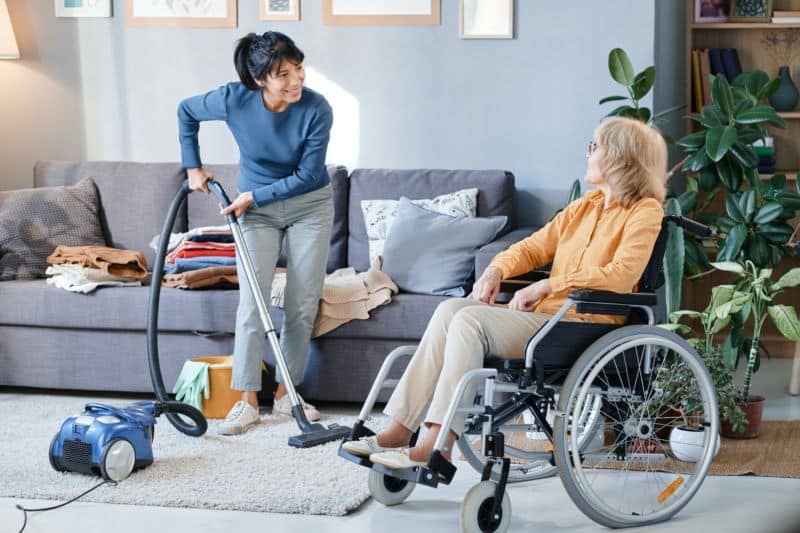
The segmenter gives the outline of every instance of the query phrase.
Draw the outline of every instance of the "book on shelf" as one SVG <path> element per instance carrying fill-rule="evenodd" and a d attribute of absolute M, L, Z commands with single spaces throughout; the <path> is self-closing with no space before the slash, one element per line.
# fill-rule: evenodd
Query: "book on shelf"
<path fill-rule="evenodd" d="M 782 18 L 774 17 L 772 19 L 772 24 L 800 24 L 800 16 L 797 17 L 780 17 Z"/>
<path fill-rule="evenodd" d="M 742 73 L 742 69 L 737 50 L 734 48 L 725 48 L 720 50 L 721 57 L 725 76 L 729 83 L 732 83 L 737 76 Z"/>
<path fill-rule="evenodd" d="M 694 104 L 693 109 L 697 112 L 701 111 L 703 104 L 703 92 L 701 79 L 700 62 L 700 57 L 699 50 L 693 49 L 691 53 L 693 100 Z"/>
<path fill-rule="evenodd" d="M 700 70 L 701 74 L 700 76 L 703 93 L 703 105 L 708 105 L 712 103 L 711 86 L 711 81 L 709 78 L 711 73 L 709 53 L 709 49 L 700 49 L 699 53 L 700 55 Z"/>
<path fill-rule="evenodd" d="M 710 65 L 711 74 L 715 75 L 720 73 L 724 74 L 724 68 L 722 62 L 721 53 L 721 49 L 708 49 Z"/>
<path fill-rule="evenodd" d="M 758 139 L 752 143 L 752 147 L 768 147 L 772 148 L 774 145 L 774 138 L 771 136 L 765 136 L 764 138 Z"/>
<path fill-rule="evenodd" d="M 773 10 L 773 18 L 794 18 L 792 17 L 800 18 L 800 10 Z"/>

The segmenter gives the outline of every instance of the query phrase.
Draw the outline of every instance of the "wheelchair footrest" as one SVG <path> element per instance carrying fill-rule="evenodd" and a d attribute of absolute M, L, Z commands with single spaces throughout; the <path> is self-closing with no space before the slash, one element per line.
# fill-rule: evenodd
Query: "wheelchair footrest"
<path fill-rule="evenodd" d="M 343 458 L 358 465 L 363 466 L 368 468 L 372 468 L 373 464 L 368 457 L 359 456 L 351 453 L 346 450 L 340 445 L 338 451 L 338 455 Z M 347 443 L 347 440 L 343 441 Z"/>

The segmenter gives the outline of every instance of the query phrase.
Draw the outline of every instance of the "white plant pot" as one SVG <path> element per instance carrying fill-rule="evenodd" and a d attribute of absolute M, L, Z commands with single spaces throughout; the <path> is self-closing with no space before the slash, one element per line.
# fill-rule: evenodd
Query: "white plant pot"
<path fill-rule="evenodd" d="M 696 462 L 700 460 L 704 450 L 703 445 L 705 437 L 705 428 L 692 429 L 688 429 L 680 427 L 674 427 L 671 431 L 669 439 L 672 452 L 679 460 L 689 462 Z M 717 433 L 714 448 L 714 457 L 718 453 L 720 445 L 720 438 Z"/>

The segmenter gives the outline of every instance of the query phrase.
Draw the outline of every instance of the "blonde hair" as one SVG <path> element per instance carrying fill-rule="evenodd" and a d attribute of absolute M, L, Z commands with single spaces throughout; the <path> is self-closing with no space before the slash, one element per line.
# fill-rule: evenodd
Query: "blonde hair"
<path fill-rule="evenodd" d="M 667 149 L 665 141 L 657 128 L 634 119 L 619 117 L 613 117 L 603 121 L 596 130 L 594 138 L 600 147 L 599 158 L 599 166 L 609 184 L 615 200 L 624 207 L 629 207 L 639 200 L 650 197 L 663 203 L 666 193 L 665 184 L 667 176 Z"/>

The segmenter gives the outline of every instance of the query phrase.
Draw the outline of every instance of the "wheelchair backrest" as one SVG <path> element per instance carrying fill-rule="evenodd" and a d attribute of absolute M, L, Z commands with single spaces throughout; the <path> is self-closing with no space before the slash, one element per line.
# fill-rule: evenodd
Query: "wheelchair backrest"
<path fill-rule="evenodd" d="M 663 217 L 661 227 L 649 259 L 638 285 L 638 292 L 655 292 L 655 287 L 658 282 L 659 273 L 663 270 L 663 259 L 668 238 L 668 228 L 670 221 L 668 217 Z"/>

